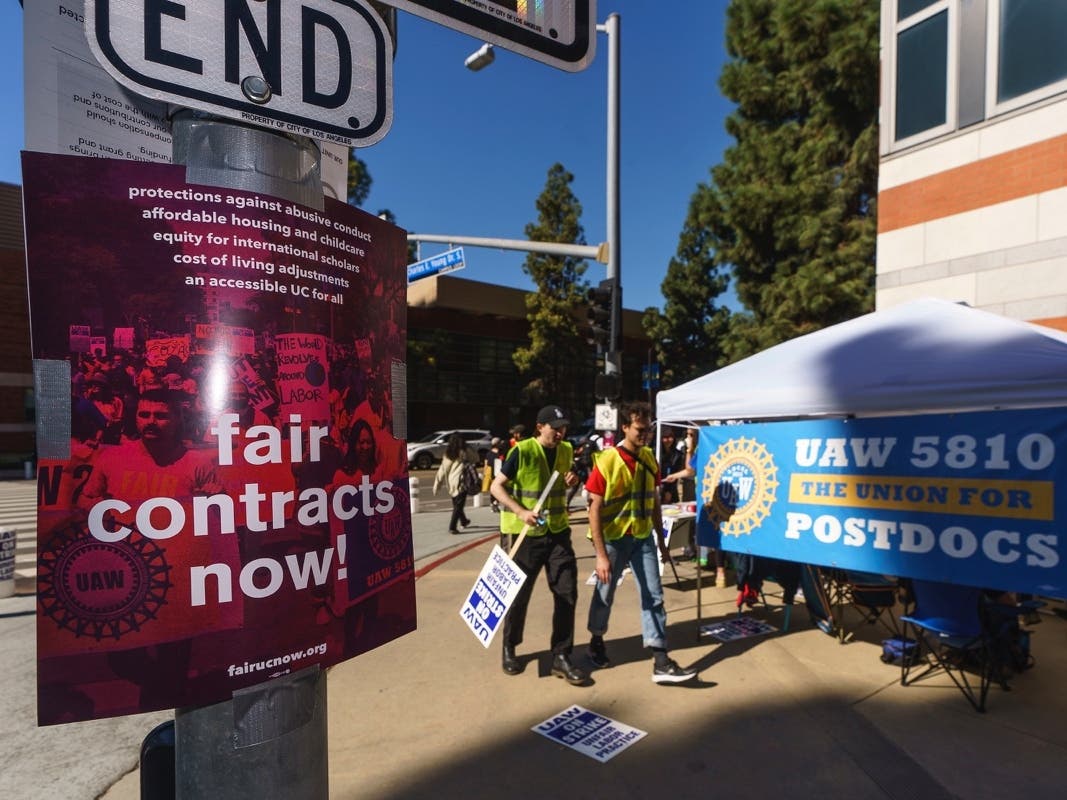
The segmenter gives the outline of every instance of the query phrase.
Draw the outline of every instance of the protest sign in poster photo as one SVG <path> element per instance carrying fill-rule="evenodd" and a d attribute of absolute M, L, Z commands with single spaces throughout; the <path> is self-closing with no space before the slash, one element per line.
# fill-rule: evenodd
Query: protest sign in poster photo
<path fill-rule="evenodd" d="M 393 432 L 392 376 L 406 356 L 406 236 L 400 228 L 328 197 L 321 211 L 264 194 L 186 183 L 182 166 L 24 153 L 23 174 L 33 356 L 38 375 L 69 375 L 69 386 L 47 388 L 38 402 L 61 408 L 70 430 L 45 431 L 38 475 L 38 705 L 41 725 L 226 701 L 234 691 L 311 666 L 328 667 L 415 629 L 414 575 L 406 449 Z"/>

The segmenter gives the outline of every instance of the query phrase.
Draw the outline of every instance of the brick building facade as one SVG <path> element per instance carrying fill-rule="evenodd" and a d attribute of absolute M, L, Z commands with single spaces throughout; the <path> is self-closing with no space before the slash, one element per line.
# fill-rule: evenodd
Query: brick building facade
<path fill-rule="evenodd" d="M 14 471 L 21 475 L 23 462 L 32 458 L 35 449 L 34 434 L 33 376 L 30 344 L 20 187 L 0 182 L 0 475 Z"/>
<path fill-rule="evenodd" d="M 883 308 L 925 295 L 960 301 L 1001 315 L 1067 329 L 1067 51 L 1062 44 L 1067 35 L 1067 4 L 1026 0 L 882 0 L 882 102 L 878 212 L 877 307 Z"/>

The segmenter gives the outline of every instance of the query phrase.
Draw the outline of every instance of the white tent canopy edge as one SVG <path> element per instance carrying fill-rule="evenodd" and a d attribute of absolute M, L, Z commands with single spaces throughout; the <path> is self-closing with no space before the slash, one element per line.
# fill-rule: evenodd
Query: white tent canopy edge
<path fill-rule="evenodd" d="M 1067 334 L 940 299 L 925 298 L 878 311 L 796 338 L 659 394 L 656 401 L 657 424 L 698 425 L 713 421 L 787 419 L 847 416 L 857 417 L 1047 407 L 1067 404 Z"/>

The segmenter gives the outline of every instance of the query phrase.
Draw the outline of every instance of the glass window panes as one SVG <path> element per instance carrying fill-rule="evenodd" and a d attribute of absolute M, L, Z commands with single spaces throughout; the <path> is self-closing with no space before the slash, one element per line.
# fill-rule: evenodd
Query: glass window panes
<path fill-rule="evenodd" d="M 896 57 L 896 90 L 895 139 L 901 140 L 941 125 L 947 121 L 946 110 L 948 47 L 948 14 L 945 10 L 905 30 L 898 35 Z"/>
<path fill-rule="evenodd" d="M 903 20 L 933 4 L 939 0 L 898 0 L 898 13 L 897 17 L 898 21 Z"/>
<path fill-rule="evenodd" d="M 1001 0 L 997 97 L 998 102 L 1003 102 L 1067 78 L 1067 3 L 1060 0 Z"/>

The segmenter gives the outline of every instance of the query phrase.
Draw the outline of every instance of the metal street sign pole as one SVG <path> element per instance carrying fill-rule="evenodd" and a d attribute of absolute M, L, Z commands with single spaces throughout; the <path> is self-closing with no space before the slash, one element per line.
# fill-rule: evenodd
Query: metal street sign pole
<path fill-rule="evenodd" d="M 177 800 L 199 800 L 210 797 L 256 800 L 285 799 L 328 800 L 328 763 L 326 673 L 316 666 L 238 691 L 231 700 L 203 707 L 177 709 L 175 716 L 175 761 Z M 186 165 L 188 182 L 254 191 L 323 209 L 318 146 L 312 141 L 183 111 L 175 117 L 173 127 L 173 162 Z"/>

